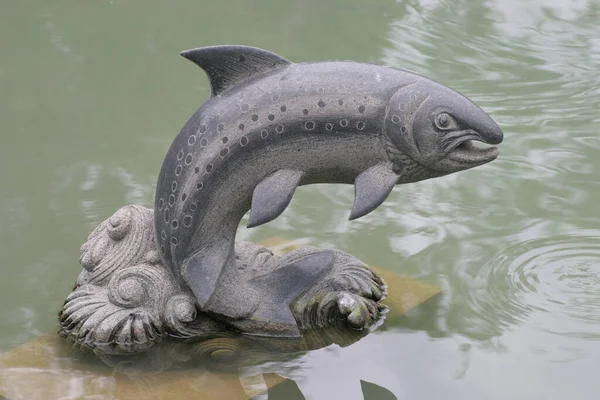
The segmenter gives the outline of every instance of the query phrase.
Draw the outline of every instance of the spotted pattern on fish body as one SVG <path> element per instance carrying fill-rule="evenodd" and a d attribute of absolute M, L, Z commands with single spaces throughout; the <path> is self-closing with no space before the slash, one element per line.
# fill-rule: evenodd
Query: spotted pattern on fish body
<path fill-rule="evenodd" d="M 288 144 L 297 151 L 303 152 L 302 143 L 322 144 L 325 135 L 330 136 L 330 140 L 347 140 L 356 135 L 379 136 L 383 121 L 372 118 L 381 115 L 385 107 L 385 99 L 361 89 L 358 95 L 353 97 L 340 93 L 339 86 L 328 88 L 307 84 L 305 93 L 300 96 L 293 87 L 285 87 L 281 83 L 271 89 L 266 85 L 259 96 L 254 97 L 256 91 L 242 91 L 231 101 L 219 101 L 215 99 L 214 112 L 208 113 L 202 108 L 191 119 L 181 132 L 190 132 L 174 142 L 171 152 L 190 151 L 184 157 L 183 172 L 178 163 L 172 174 L 165 170 L 164 179 L 186 184 L 174 192 L 175 196 L 181 191 L 192 194 L 178 204 L 171 204 L 161 211 L 181 225 L 186 215 L 192 218 L 204 218 L 185 212 L 189 203 L 207 203 L 210 196 L 210 175 L 212 170 L 227 171 L 238 163 L 236 155 L 241 152 L 264 152 L 277 141 L 277 146 Z M 188 246 L 186 239 L 191 237 L 188 232 L 171 229 L 168 236 L 177 238 L 177 246 Z M 359 91 L 355 83 L 349 81 L 344 86 L 345 91 Z M 173 251 L 166 240 L 161 240 L 167 258 Z M 171 265 L 181 263 L 186 253 L 175 252 L 182 255 L 173 259 Z M 203 182 L 201 191 L 196 186 L 197 180 Z M 232 102 L 238 103 L 240 107 L 230 107 Z M 371 141 L 371 147 L 377 147 L 377 141 Z M 193 173 L 195 180 L 189 178 Z M 205 171 L 199 174 L 195 171 Z M 192 136 L 196 138 L 190 142 Z"/>

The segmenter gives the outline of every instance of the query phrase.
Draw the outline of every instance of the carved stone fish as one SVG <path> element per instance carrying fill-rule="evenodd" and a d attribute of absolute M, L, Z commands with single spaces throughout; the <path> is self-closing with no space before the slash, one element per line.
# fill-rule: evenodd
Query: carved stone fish
<path fill-rule="evenodd" d="M 250 210 L 249 228 L 272 221 L 286 209 L 297 186 L 318 183 L 343 183 L 355 185 L 355 200 L 349 219 L 356 219 L 376 209 L 387 197 L 395 185 L 438 177 L 488 163 L 499 155 L 496 147 L 475 147 L 473 141 L 499 145 L 503 139 L 502 131 L 490 116 L 466 97 L 441 84 L 414 73 L 390 67 L 353 62 L 293 63 L 267 50 L 242 46 L 214 46 L 185 51 L 181 54 L 203 69 L 208 76 L 212 91 L 211 98 L 192 115 L 170 147 L 161 169 L 156 190 L 155 209 L 156 238 L 163 260 L 191 289 L 201 309 L 234 320 L 250 319 L 257 322 L 282 327 L 280 334 L 298 335 L 288 304 L 320 280 L 331 267 L 334 258 L 331 250 L 316 252 L 248 280 L 241 279 L 234 249 L 236 231 L 243 216 Z"/>

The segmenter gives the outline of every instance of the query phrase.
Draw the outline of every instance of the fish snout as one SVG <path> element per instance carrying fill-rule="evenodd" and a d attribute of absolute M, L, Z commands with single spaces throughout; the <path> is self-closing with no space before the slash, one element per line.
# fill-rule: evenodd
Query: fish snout
<path fill-rule="evenodd" d="M 492 145 L 497 145 L 502 143 L 504 135 L 502 130 L 496 122 L 489 116 L 484 123 L 476 124 L 480 126 L 474 126 L 473 129 L 484 143 Z"/>

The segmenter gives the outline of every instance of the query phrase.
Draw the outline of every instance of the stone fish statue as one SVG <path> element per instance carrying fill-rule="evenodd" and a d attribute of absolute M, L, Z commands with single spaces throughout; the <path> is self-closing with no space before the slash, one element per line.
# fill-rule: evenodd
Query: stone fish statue
<path fill-rule="evenodd" d="M 191 116 L 167 152 L 158 178 L 154 210 L 135 205 L 125 206 L 95 229 L 81 249 L 82 271 L 60 314 L 60 334 L 76 345 L 103 354 L 129 354 L 148 350 L 167 338 L 199 338 L 234 332 L 257 338 L 301 338 L 308 329 L 342 324 L 351 329 L 366 331 L 382 320 L 386 284 L 359 260 L 339 250 L 303 247 L 280 257 L 268 249 L 248 242 L 235 242 L 236 232 L 244 215 L 249 211 L 249 229 L 276 219 L 288 207 L 297 186 L 318 183 L 354 183 L 355 199 L 349 219 L 359 218 L 378 208 L 396 185 L 434 178 L 486 164 L 499 156 L 496 146 L 475 147 L 475 140 L 490 145 L 502 143 L 503 132 L 489 115 L 463 95 L 443 85 L 411 72 L 384 66 L 352 62 L 293 63 L 267 50 L 243 46 L 213 46 L 184 51 L 182 55 L 203 69 L 209 78 L 212 93 L 208 101 Z"/>

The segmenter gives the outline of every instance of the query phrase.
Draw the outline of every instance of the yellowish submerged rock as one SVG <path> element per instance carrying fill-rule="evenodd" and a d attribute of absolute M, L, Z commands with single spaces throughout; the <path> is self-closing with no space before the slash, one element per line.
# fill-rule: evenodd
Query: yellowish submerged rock
<path fill-rule="evenodd" d="M 142 399 L 147 400 L 170 399 L 246 399 L 280 383 L 286 379 L 274 374 L 267 374 L 242 378 L 234 373 L 217 373 L 206 370 L 193 369 L 170 371 L 139 376 L 122 373 L 101 365 L 87 363 L 76 357 L 72 357 L 56 335 L 46 335 L 0 355 L 0 400 L 3 396 L 9 400 L 49 400 L 61 398 L 76 399 L 80 398 L 107 399 Z M 384 303 L 390 308 L 387 318 L 393 318 L 401 315 L 438 294 L 439 289 L 424 282 L 401 276 L 389 271 L 371 266 L 388 284 L 388 293 Z M 292 250 L 297 244 L 273 237 L 262 244 L 280 253 Z"/>

